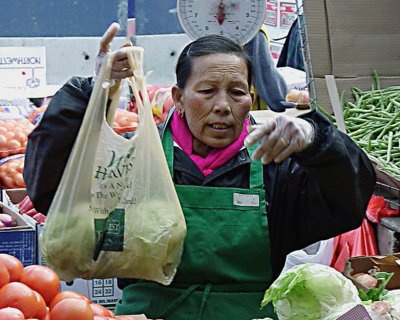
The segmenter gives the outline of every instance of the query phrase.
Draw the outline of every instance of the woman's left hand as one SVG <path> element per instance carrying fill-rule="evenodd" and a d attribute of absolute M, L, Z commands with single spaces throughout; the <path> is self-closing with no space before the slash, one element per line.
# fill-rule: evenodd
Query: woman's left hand
<path fill-rule="evenodd" d="M 261 160 L 263 164 L 267 164 L 273 161 L 277 163 L 281 162 L 293 153 L 303 151 L 312 143 L 314 136 L 314 129 L 312 125 L 304 119 L 282 115 L 278 115 L 267 119 L 265 123 L 253 125 L 249 127 L 249 133 L 244 143 L 247 147 L 259 142 L 260 144 L 252 156 L 253 160 Z"/>

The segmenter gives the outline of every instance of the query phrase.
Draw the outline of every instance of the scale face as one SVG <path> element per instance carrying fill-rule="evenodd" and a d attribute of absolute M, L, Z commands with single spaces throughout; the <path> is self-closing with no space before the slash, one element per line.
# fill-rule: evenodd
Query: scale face
<path fill-rule="evenodd" d="M 264 21 L 266 4 L 266 0 L 178 0 L 177 3 L 178 16 L 181 26 L 189 37 L 194 40 L 202 36 L 213 34 L 218 34 L 229 38 L 237 42 L 241 45 L 248 43 L 256 34 L 260 29 Z"/>

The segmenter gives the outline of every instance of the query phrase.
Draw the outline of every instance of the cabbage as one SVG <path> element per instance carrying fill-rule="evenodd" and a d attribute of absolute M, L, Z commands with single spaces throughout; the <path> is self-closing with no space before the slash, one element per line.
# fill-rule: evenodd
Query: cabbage
<path fill-rule="evenodd" d="M 357 289 L 353 283 L 343 275 L 334 269 L 324 265 L 312 263 L 308 263 L 293 267 L 280 275 L 265 293 L 261 306 L 263 307 L 271 301 L 280 320 L 332 320 L 345 313 L 357 304 L 361 303 Z"/>
<path fill-rule="evenodd" d="M 183 249 L 183 244 L 186 233 L 186 226 L 184 218 L 180 219 L 177 210 L 181 208 L 172 202 L 153 200 L 149 200 L 138 205 L 135 210 L 127 213 L 124 223 L 124 233 L 121 251 L 116 251 L 101 250 L 99 256 L 94 260 L 96 245 L 94 222 L 93 216 L 85 213 L 85 206 L 76 206 L 77 210 L 67 213 L 58 212 L 46 220 L 45 229 L 40 237 L 42 254 L 47 263 L 59 276 L 61 280 L 69 281 L 75 278 L 89 279 L 118 277 L 151 280 L 167 285 L 171 283 L 176 273 Z M 108 229 L 106 234 L 112 234 L 113 230 Z"/>

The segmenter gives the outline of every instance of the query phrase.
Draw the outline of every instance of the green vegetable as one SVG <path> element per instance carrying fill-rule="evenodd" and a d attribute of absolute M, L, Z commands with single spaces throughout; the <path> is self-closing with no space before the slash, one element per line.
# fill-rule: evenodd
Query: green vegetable
<path fill-rule="evenodd" d="M 372 70 L 372 74 L 374 83 L 371 90 L 364 91 L 355 87 L 350 90 L 355 101 L 345 100 L 343 91 L 341 95 L 341 101 L 343 112 L 344 121 L 348 135 L 360 146 L 377 165 L 380 170 L 399 180 L 400 178 L 400 128 L 399 124 L 400 114 L 400 86 L 393 86 L 388 88 L 382 89 L 378 74 L 376 70 Z"/>
<path fill-rule="evenodd" d="M 59 213 L 48 216 L 45 227 L 45 232 L 41 235 L 42 253 L 48 265 L 55 270 L 62 280 L 69 281 L 75 278 L 89 279 L 119 277 L 151 280 L 167 285 L 173 280 L 183 249 L 183 243 L 186 233 L 186 225 L 184 219 L 177 218 L 176 210 L 178 209 L 174 202 L 170 202 L 149 200 L 137 205 L 134 211 L 125 212 L 125 221 L 122 220 L 123 234 L 121 238 L 114 238 L 116 223 L 97 239 L 101 241 L 96 244 L 94 217 L 89 214 L 86 207 L 67 214 Z M 122 243 L 116 243 L 115 239 L 121 239 Z"/>
<path fill-rule="evenodd" d="M 381 301 L 383 298 L 388 292 L 385 288 L 387 284 L 390 280 L 392 277 L 394 273 L 381 272 L 377 272 L 375 275 L 375 279 L 379 281 L 381 281 L 378 287 L 376 288 L 372 288 L 367 291 L 362 290 L 364 289 L 359 289 L 359 295 L 362 301 Z"/>
<path fill-rule="evenodd" d="M 279 276 L 265 293 L 261 306 L 263 307 L 271 301 L 280 320 L 322 320 L 335 319 L 349 310 L 357 304 L 361 303 L 357 290 L 352 282 L 339 272 L 334 269 L 324 265 L 308 263 L 302 265 L 296 266 L 283 273 Z"/>

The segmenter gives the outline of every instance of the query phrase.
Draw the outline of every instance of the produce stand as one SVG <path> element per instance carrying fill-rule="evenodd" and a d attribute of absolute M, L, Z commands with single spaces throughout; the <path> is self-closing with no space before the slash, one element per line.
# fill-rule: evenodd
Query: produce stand
<path fill-rule="evenodd" d="M 375 80 L 371 76 L 371 69 L 376 69 L 379 75 L 382 88 L 400 85 L 400 61 L 397 56 L 400 51 L 400 20 L 398 16 L 400 5 L 399 0 L 385 0 L 380 4 L 367 0 L 350 1 L 346 0 L 331 1 L 327 0 L 306 0 L 297 2 L 297 14 L 302 17 L 298 32 L 301 36 L 301 44 L 307 75 L 306 83 L 315 107 L 320 107 L 329 114 L 337 115 L 332 108 L 332 97 L 329 93 L 326 76 L 333 76 L 338 96 L 344 91 L 343 98 L 354 102 L 354 98 L 351 94 L 353 86 L 368 91 Z M 0 253 L 10 254 L 18 258 L 24 266 L 44 265 L 45 261 L 40 253 L 40 235 L 45 224 L 34 219 L 32 215 L 22 212 L 20 204 L 27 196 L 25 184 L 6 185 L 0 174 L 0 211 L 8 214 L 16 220 L 17 226 L 0 229 Z M 98 304 L 112 310 L 122 294 L 117 285 L 116 279 L 94 279 L 90 280 L 76 279 L 72 283 L 60 282 L 61 291 L 70 290 L 84 295 L 90 299 L 91 303 Z M 353 257 L 348 260 L 344 274 L 358 288 L 366 290 L 352 275 L 361 272 L 367 272 L 377 266 L 386 272 L 394 272 L 394 276 L 385 288 L 392 290 L 400 288 L 400 276 L 398 264 L 393 259 L 389 262 L 381 257 Z M 400 257 L 400 216 L 382 217 L 376 226 L 379 254 Z M 383 197 L 390 208 L 399 210 L 400 204 L 400 182 L 375 164 L 378 180 L 374 195 Z M 163 95 L 166 87 L 155 86 L 150 89 L 154 105 L 154 120 L 158 123 L 164 120 L 171 106 L 171 97 Z M 126 113 L 121 111 L 121 117 L 125 122 L 116 121 L 113 126 L 116 133 L 121 134 L 136 129 L 138 122 L 136 106 L 129 104 L 130 119 L 126 120 Z M 7 156 L 13 157 L 24 153 L 22 145 L 33 126 L 37 124 L 46 106 L 39 110 L 29 103 L 31 110 L 35 109 L 35 115 L 27 119 L 31 122 L 21 141 L 21 147 L 14 150 L 7 150 Z M 338 319 L 369 319 L 365 308 L 359 304 Z M 257 123 L 261 123 L 275 114 L 268 110 L 251 112 Z M 286 110 L 285 115 L 299 116 L 312 110 L 298 110 L 294 108 Z M 145 315 L 136 315 L 134 319 L 146 319 Z M 51 99 L 50 95 L 42 101 L 47 102 Z M 17 159 L 9 158 L 8 165 Z M 163 109 L 163 104 L 168 100 L 168 106 Z M 1 191 L 1 184 L 8 189 Z M 379 16 L 383 19 L 370 19 Z"/>
<path fill-rule="evenodd" d="M 385 108 L 393 115 L 380 124 L 362 123 L 363 119 L 371 121 L 380 112 L 382 117 L 386 109 L 370 114 L 367 108 L 363 114 L 355 112 L 354 121 L 348 118 L 354 104 L 361 108 L 365 108 L 357 95 L 374 89 L 378 92 L 386 88 L 393 88 L 393 97 L 397 100 L 400 96 L 397 90 L 400 83 L 400 61 L 397 54 L 400 50 L 399 34 L 400 22 L 396 14 L 400 11 L 400 2 L 391 0 L 381 1 L 378 5 L 372 1 L 329 1 L 309 0 L 300 8 L 304 15 L 304 22 L 300 29 L 303 41 L 308 78 L 311 86 L 310 95 L 315 104 L 329 115 L 333 115 L 332 119 L 337 122 L 339 129 L 348 133 L 369 155 L 376 171 L 378 182 L 376 186 L 375 194 L 382 195 L 391 207 L 398 210 L 400 181 L 399 177 L 400 169 L 397 158 L 391 157 L 391 153 L 399 151 L 398 139 L 399 129 L 397 117 L 400 110 Z M 383 217 L 376 226 L 378 248 L 381 254 L 390 254 L 398 251 L 399 225 L 399 217 Z M 393 123 L 393 129 L 374 135 L 368 136 L 369 132 L 382 128 Z M 381 144 L 380 159 L 370 150 L 374 143 Z M 397 163 L 397 172 L 385 170 L 385 164 L 391 165 Z M 365 137 L 356 135 L 357 125 L 360 131 L 365 128 Z M 391 143 L 394 135 L 397 143 Z M 375 100 L 377 111 L 380 105 Z"/>

